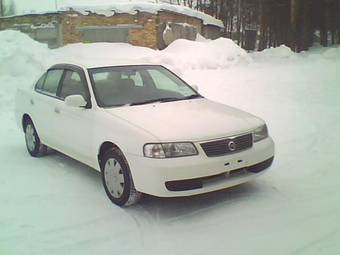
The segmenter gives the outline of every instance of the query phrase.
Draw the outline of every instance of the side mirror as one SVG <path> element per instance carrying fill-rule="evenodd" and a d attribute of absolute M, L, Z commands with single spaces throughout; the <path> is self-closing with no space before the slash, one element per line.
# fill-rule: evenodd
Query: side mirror
<path fill-rule="evenodd" d="M 85 107 L 87 104 L 86 100 L 84 99 L 82 95 L 70 95 L 65 98 L 65 103 L 67 106 L 79 108 Z"/>
<path fill-rule="evenodd" d="M 198 91 L 199 89 L 198 85 L 194 84 L 190 86 L 195 90 Z"/>

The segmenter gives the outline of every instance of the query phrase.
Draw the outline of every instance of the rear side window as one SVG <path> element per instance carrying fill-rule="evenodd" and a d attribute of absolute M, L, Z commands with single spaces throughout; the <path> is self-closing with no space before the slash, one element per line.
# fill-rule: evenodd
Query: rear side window
<path fill-rule="evenodd" d="M 63 74 L 63 70 L 51 70 L 47 72 L 46 78 L 42 88 L 42 91 L 50 95 L 56 96 L 56 94 L 59 84 L 61 78 Z"/>
<path fill-rule="evenodd" d="M 46 78 L 46 73 L 42 75 L 42 76 L 37 82 L 35 86 L 35 89 L 39 91 L 41 91 Z"/>

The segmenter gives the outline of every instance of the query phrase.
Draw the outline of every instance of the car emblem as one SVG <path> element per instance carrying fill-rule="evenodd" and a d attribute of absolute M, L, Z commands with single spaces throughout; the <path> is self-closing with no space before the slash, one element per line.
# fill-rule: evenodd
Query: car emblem
<path fill-rule="evenodd" d="M 233 141 L 229 141 L 227 144 L 229 150 L 231 151 L 235 151 L 236 149 L 236 143 Z"/>

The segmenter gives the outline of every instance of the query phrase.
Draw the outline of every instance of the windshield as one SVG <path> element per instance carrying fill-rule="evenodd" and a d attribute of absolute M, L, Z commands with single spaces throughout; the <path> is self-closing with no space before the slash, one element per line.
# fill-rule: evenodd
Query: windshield
<path fill-rule="evenodd" d="M 167 69 L 161 66 L 122 66 L 120 67 L 110 67 L 90 69 L 89 72 L 97 102 L 100 107 L 110 107 L 126 105 L 135 105 L 156 102 L 165 102 L 202 97 L 183 81 Z"/>

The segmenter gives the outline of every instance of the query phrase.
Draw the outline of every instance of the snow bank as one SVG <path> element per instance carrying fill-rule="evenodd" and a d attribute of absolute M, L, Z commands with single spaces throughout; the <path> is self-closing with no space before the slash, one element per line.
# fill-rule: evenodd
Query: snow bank
<path fill-rule="evenodd" d="M 295 53 L 288 47 L 284 45 L 281 45 L 281 46 L 274 48 L 272 47 L 268 49 L 263 50 L 261 53 L 262 56 L 267 56 L 273 58 L 291 58 L 295 57 Z"/>
<path fill-rule="evenodd" d="M 203 36 L 199 33 L 197 33 L 196 37 L 196 41 L 204 42 L 211 41 L 211 39 L 208 39 Z"/>
<path fill-rule="evenodd" d="M 251 59 L 246 52 L 232 41 L 232 40 L 224 38 L 220 38 L 215 40 L 206 40 L 192 41 L 181 39 L 175 41 L 162 51 L 162 56 L 158 61 L 184 70 L 191 69 L 211 69 L 228 68 L 237 65 L 250 63 Z"/>
<path fill-rule="evenodd" d="M 198 42 L 181 39 L 174 41 L 169 47 L 162 51 L 154 50 L 149 48 L 133 46 L 125 43 L 100 43 L 86 44 L 80 43 L 68 45 L 58 49 L 52 50 L 48 49 L 46 45 L 36 42 L 26 35 L 16 31 L 5 31 L 0 33 L 0 48 L 5 50 L 0 51 L 0 74 L 18 76 L 35 76 L 41 73 L 45 69 L 55 63 L 72 61 L 73 62 L 85 63 L 92 62 L 97 60 L 101 62 L 114 62 L 118 60 L 136 60 L 136 62 L 142 62 L 165 65 L 177 73 L 181 73 L 187 70 L 196 69 L 210 69 L 227 68 L 241 64 L 249 63 L 251 60 L 247 53 L 232 41 L 228 39 L 222 38 L 215 40 L 203 40 L 201 36 Z"/>
<path fill-rule="evenodd" d="M 91 63 L 95 61 L 100 61 L 100 63 L 107 61 L 113 63 L 119 60 L 135 60 L 142 59 L 148 57 L 154 56 L 158 52 L 150 48 L 135 46 L 125 43 L 92 43 L 90 44 L 78 43 L 75 44 L 70 44 L 58 49 L 57 49 L 51 51 L 54 56 L 54 62 L 65 62 L 70 61 L 82 63 Z"/>
<path fill-rule="evenodd" d="M 322 54 L 323 57 L 327 59 L 340 59 L 340 47 L 335 47 L 333 48 L 327 48 Z"/>
<path fill-rule="evenodd" d="M 330 60 L 340 60 L 340 46 L 335 46 L 328 48 L 318 46 L 312 47 L 309 51 L 305 51 L 300 53 L 295 53 L 288 47 L 284 45 L 278 46 L 280 47 L 266 49 L 260 52 L 254 52 L 249 55 L 257 62 L 265 62 L 269 61 L 274 62 L 280 62 L 284 61 L 297 62 L 305 61 L 307 58 L 310 61 L 317 61 L 322 62 Z"/>
<path fill-rule="evenodd" d="M 269 59 L 272 61 L 279 60 L 279 61 L 284 59 L 287 60 L 295 60 L 297 56 L 298 55 L 294 52 L 288 47 L 284 45 L 281 45 L 281 46 L 274 48 L 273 47 L 268 49 L 266 49 L 260 52 L 253 52 L 251 55 L 253 58 L 254 59 L 258 61 L 266 61 Z"/>
<path fill-rule="evenodd" d="M 49 51 L 47 45 L 37 42 L 31 39 L 28 35 L 15 31 L 8 30 L 6 31 L 0 32 L 0 75 L 19 76 L 30 76 L 38 71 L 43 70 L 48 62 L 50 49 Z"/>
<path fill-rule="evenodd" d="M 48 49 L 47 45 L 39 43 L 33 40 L 28 36 L 22 33 L 15 31 L 9 31 L 0 32 L 0 112 L 0 117 L 2 121 L 13 118 L 13 111 L 14 105 L 13 105 L 15 93 L 18 87 L 23 86 L 30 86 L 38 77 L 46 67 L 48 63 L 49 54 L 50 50 Z M 9 116 L 8 112 L 12 113 Z"/>
<path fill-rule="evenodd" d="M 179 39 L 175 41 L 162 51 L 154 50 L 144 47 L 133 46 L 125 43 L 101 43 L 85 44 L 81 43 L 69 45 L 53 51 L 55 58 L 58 62 L 70 60 L 82 61 L 87 62 L 98 60 L 102 62 L 106 60 L 113 62 L 120 60 L 134 60 L 147 63 L 164 65 L 181 73 L 189 69 L 209 69 L 228 68 L 237 65 L 250 63 L 251 59 L 248 54 L 231 40 L 223 38 L 215 40 L 203 40 L 201 36 L 198 41 L 192 41 L 183 39 Z"/>

